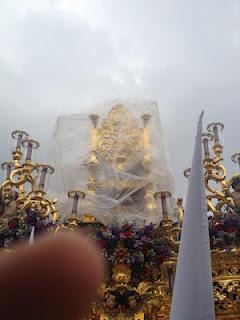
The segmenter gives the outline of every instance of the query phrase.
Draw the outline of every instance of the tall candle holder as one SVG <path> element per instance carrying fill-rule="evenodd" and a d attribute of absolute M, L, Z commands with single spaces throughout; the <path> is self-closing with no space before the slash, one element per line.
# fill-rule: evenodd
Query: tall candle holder
<path fill-rule="evenodd" d="M 40 145 L 39 142 L 36 141 L 32 139 L 26 139 L 22 140 L 21 145 L 23 148 L 27 150 L 26 152 L 26 156 L 25 160 L 22 164 L 18 163 L 16 167 L 11 173 L 9 179 L 10 177 L 10 183 L 14 185 L 14 186 L 18 188 L 19 200 L 20 203 L 20 197 L 24 197 L 27 196 L 28 192 L 26 188 L 30 183 L 30 187 L 32 191 L 34 188 L 35 181 L 36 177 L 33 173 L 34 173 L 37 167 L 36 163 L 32 162 L 31 158 L 33 149 L 37 149 Z"/>
<path fill-rule="evenodd" d="M 26 148 L 26 154 L 25 163 L 32 163 L 32 151 L 38 149 L 40 147 L 40 143 L 38 141 L 31 139 L 27 138 L 22 141 L 22 146 L 25 150 Z"/>
<path fill-rule="evenodd" d="M 229 192 L 230 184 L 226 177 L 227 173 L 225 168 L 222 162 L 223 145 L 220 138 L 220 132 L 223 130 L 224 126 L 221 122 L 213 122 L 208 125 L 207 128 L 208 133 L 203 134 L 203 145 L 205 158 L 204 159 L 204 169 L 206 193 L 206 197 L 208 209 L 210 211 L 214 214 L 215 219 L 218 220 L 222 210 L 223 206 L 233 206 L 233 201 L 230 195 L 230 190 Z M 213 156 L 211 157 L 209 148 L 208 143 L 213 141 L 212 152 L 213 150 Z"/>
<path fill-rule="evenodd" d="M 168 191 L 158 191 L 160 192 L 155 192 L 154 197 L 158 204 L 158 206 L 162 212 L 162 219 L 161 224 L 165 232 L 169 233 L 172 229 L 171 204 L 171 193 Z"/>
<path fill-rule="evenodd" d="M 36 215 L 40 216 L 42 218 L 50 218 L 55 221 L 57 220 L 58 216 L 57 210 L 55 205 L 57 200 L 51 200 L 46 197 L 46 193 L 44 189 L 44 186 L 47 174 L 51 174 L 55 171 L 52 167 L 46 164 L 39 164 L 32 161 L 32 152 L 40 146 L 39 141 L 27 138 L 30 136 L 25 131 L 19 130 L 12 131 L 12 137 L 17 141 L 15 149 L 12 153 L 13 160 L 10 162 L 6 162 L 1 165 L 2 169 L 6 169 L 6 180 L 1 184 L 0 189 L 1 196 L 4 198 L 9 198 L 14 193 L 17 195 L 15 200 L 16 204 L 16 210 L 20 218 L 25 216 L 29 210 L 34 211 Z M 22 162 L 23 154 L 22 148 L 26 149 L 26 158 Z M 37 176 L 38 172 L 40 176 L 39 184 L 36 186 Z"/>
<path fill-rule="evenodd" d="M 208 132 L 209 133 L 203 133 L 202 135 L 202 139 L 204 154 L 205 159 L 204 160 L 206 161 L 210 159 L 211 158 L 210 153 L 209 142 L 212 142 L 214 138 L 212 134 Z"/>
<path fill-rule="evenodd" d="M 8 172 L 9 174 L 6 180 L 2 183 L 0 188 L 0 192 L 5 194 L 10 191 L 12 192 L 13 190 L 18 192 L 18 198 L 26 196 L 25 184 L 29 184 L 32 191 L 34 187 L 35 178 L 33 175 L 33 173 L 36 168 L 36 164 L 30 161 L 21 163 L 20 161 L 22 157 L 22 152 L 21 148 L 22 144 L 22 138 L 25 133 L 25 131 L 23 135 L 23 131 L 15 130 L 12 135 L 16 139 L 17 136 L 17 145 L 16 150 L 12 152 L 13 161 L 13 165 L 10 173 L 10 169 Z M 19 144 L 21 140 L 21 144 Z M 20 139 L 19 137 L 20 134 Z"/>
<path fill-rule="evenodd" d="M 213 134 L 213 136 L 214 144 L 213 149 L 215 153 L 215 157 L 213 160 L 214 163 L 217 163 L 224 159 L 221 157 L 223 149 L 223 145 L 221 142 L 219 133 L 224 130 L 224 126 L 222 123 L 218 122 L 212 122 L 214 123 L 210 123 L 207 127 L 207 130 L 208 132 Z"/>
<path fill-rule="evenodd" d="M 14 162 L 10 161 L 8 162 L 4 162 L 1 164 L 1 168 L 2 170 L 6 170 L 6 173 L 5 180 L 8 180 L 10 177 L 10 175 L 14 167 Z"/>
<path fill-rule="evenodd" d="M 158 207 L 160 207 L 162 212 L 163 218 L 160 224 L 159 230 L 162 237 L 168 244 L 173 256 L 176 256 L 176 251 L 177 253 L 179 243 L 178 239 L 179 237 L 180 229 L 179 227 L 174 225 L 173 222 L 172 218 L 171 197 L 171 193 L 168 191 L 158 191 L 160 192 L 155 192 L 154 196 L 156 200 L 158 203 Z"/>
<path fill-rule="evenodd" d="M 68 198 L 73 200 L 72 205 L 72 210 L 70 215 L 68 218 L 68 225 L 71 226 L 77 226 L 78 224 L 78 214 L 77 216 L 78 210 L 78 206 L 79 200 L 83 200 L 85 197 L 85 192 L 84 192 L 80 190 L 70 190 L 68 193 Z"/>
<path fill-rule="evenodd" d="M 51 200 L 47 198 L 46 193 L 44 189 L 46 179 L 48 174 L 54 174 L 54 168 L 47 164 L 36 164 L 35 170 L 36 169 L 40 177 L 37 185 L 35 184 L 33 189 L 23 198 L 19 204 L 19 208 L 21 213 L 26 212 L 31 209 L 39 216 L 43 218 L 47 218 L 51 217 L 51 220 L 56 221 L 58 220 L 58 212 L 56 206 L 57 199 Z M 35 182 L 37 180 L 35 177 Z"/>
<path fill-rule="evenodd" d="M 50 175 L 54 173 L 54 168 L 48 164 L 43 163 L 39 163 L 38 165 L 37 163 L 37 170 L 39 174 L 39 179 L 38 184 L 36 188 L 38 192 L 44 192 L 45 182 L 46 184 L 47 175 L 50 174 Z"/>
<path fill-rule="evenodd" d="M 14 162 L 15 167 L 19 166 L 20 165 L 20 161 L 22 157 L 22 152 L 21 148 L 22 146 L 22 142 L 23 140 L 28 138 L 29 136 L 30 135 L 26 132 L 21 130 L 14 130 L 11 135 L 14 140 L 16 140 L 16 145 L 15 149 L 12 153 L 12 157 Z"/>

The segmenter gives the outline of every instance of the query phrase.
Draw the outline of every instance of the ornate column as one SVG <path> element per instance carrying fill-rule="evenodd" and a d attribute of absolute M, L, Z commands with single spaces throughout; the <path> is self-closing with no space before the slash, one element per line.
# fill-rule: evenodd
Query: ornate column
<path fill-rule="evenodd" d="M 151 164 L 152 164 L 151 147 L 150 131 L 149 126 L 149 122 L 152 116 L 148 113 L 144 113 L 141 117 L 142 118 L 143 126 L 143 148 L 144 154 L 143 165 L 146 171 L 148 176 L 150 176 Z M 156 205 L 154 197 L 154 187 L 153 183 L 149 183 L 145 188 L 145 198 L 146 204 L 145 206 L 149 213 L 149 217 L 153 217 L 156 213 Z"/>
<path fill-rule="evenodd" d="M 95 113 L 90 113 L 89 118 L 92 124 L 91 135 L 91 149 L 90 154 L 87 165 L 88 167 L 89 174 L 86 193 L 86 196 L 91 195 L 89 196 L 94 195 L 97 187 L 97 171 L 98 159 L 96 151 L 97 150 L 98 140 L 98 131 L 97 127 L 98 123 L 99 115 Z M 87 223 L 96 221 L 96 219 L 90 214 L 92 213 L 87 212 L 82 216 L 81 221 Z M 88 199 L 85 200 L 88 201 Z"/>

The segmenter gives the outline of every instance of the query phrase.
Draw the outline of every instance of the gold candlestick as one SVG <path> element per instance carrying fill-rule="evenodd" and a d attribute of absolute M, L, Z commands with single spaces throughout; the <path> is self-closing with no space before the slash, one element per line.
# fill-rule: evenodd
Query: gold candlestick
<path fill-rule="evenodd" d="M 156 200 L 160 200 L 160 204 L 163 216 L 163 220 L 169 220 L 169 216 L 171 213 L 171 207 L 170 203 L 171 199 L 171 193 L 168 191 L 162 191 L 158 192 L 155 192 L 154 196 Z"/>
<path fill-rule="evenodd" d="M 20 161 L 22 157 L 22 153 L 21 149 L 22 143 L 23 140 L 28 138 L 29 136 L 30 135 L 26 132 L 22 130 L 16 130 L 11 133 L 13 140 L 17 140 L 15 149 L 12 153 L 12 157 L 14 162 L 15 167 L 19 166 L 20 165 Z"/>
<path fill-rule="evenodd" d="M 222 123 L 218 122 L 212 122 L 214 123 L 210 123 L 207 127 L 207 131 L 211 133 L 213 133 L 213 137 L 214 143 L 213 149 L 215 153 L 215 157 L 213 160 L 214 163 L 220 162 L 222 159 L 221 155 L 223 150 L 223 146 L 220 140 L 219 133 L 221 131 L 224 129 L 224 125 Z"/>
<path fill-rule="evenodd" d="M 210 157 L 210 153 L 209 142 L 213 141 L 213 135 L 209 133 L 203 133 L 202 136 L 202 140 L 204 153 L 205 159 L 209 159 Z"/>
<path fill-rule="evenodd" d="M 8 180 L 10 177 L 11 172 L 14 167 L 14 162 L 3 162 L 1 165 L 2 170 L 6 170 L 6 173 L 5 180 Z"/>
<path fill-rule="evenodd" d="M 78 225 L 77 221 L 78 221 L 77 215 L 78 205 L 79 200 L 83 200 L 85 197 L 85 193 L 83 191 L 79 190 L 72 190 L 68 192 L 68 197 L 69 199 L 73 199 L 72 210 L 69 218 L 68 219 L 68 223 L 69 225 L 73 225 L 77 226 Z"/>
<path fill-rule="evenodd" d="M 39 163 L 38 165 L 37 163 L 37 170 L 40 175 L 39 182 L 38 181 L 37 191 L 44 191 L 45 184 L 47 176 L 47 174 L 51 174 L 50 175 L 54 173 L 54 168 L 51 166 L 47 164 L 43 163 Z"/>
<path fill-rule="evenodd" d="M 26 155 L 25 162 L 28 163 L 32 163 L 32 159 L 31 161 L 32 156 L 32 152 L 35 148 L 35 150 L 39 148 L 40 146 L 39 142 L 35 140 L 31 139 L 25 139 L 22 141 L 22 145 L 27 151 L 26 150 Z"/>

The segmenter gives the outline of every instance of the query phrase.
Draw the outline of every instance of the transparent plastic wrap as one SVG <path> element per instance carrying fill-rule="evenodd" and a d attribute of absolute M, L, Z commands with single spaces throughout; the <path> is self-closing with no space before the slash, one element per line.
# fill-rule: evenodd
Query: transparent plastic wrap
<path fill-rule="evenodd" d="M 52 196 L 58 198 L 58 207 L 62 216 L 67 216 L 71 211 L 71 203 L 67 197 L 68 190 L 83 190 L 86 194 L 85 199 L 81 201 L 78 207 L 78 215 L 90 214 L 105 225 L 111 224 L 115 221 L 120 223 L 125 222 L 136 222 L 137 224 L 152 223 L 158 224 L 162 218 L 161 210 L 154 198 L 154 193 L 161 191 L 173 192 L 173 180 L 167 164 L 166 153 L 160 121 L 158 106 L 154 101 L 144 100 L 120 99 L 106 102 L 88 109 L 87 113 L 62 116 L 57 119 L 50 152 L 50 162 L 55 168 L 55 172 L 51 179 L 48 192 Z"/>

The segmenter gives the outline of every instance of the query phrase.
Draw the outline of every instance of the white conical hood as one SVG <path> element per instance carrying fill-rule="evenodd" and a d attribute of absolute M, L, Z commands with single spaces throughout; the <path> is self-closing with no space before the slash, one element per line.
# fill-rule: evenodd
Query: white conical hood
<path fill-rule="evenodd" d="M 170 320 L 211 320 L 215 319 L 215 315 L 213 295 L 212 275 L 208 223 L 205 193 L 204 177 L 203 170 L 202 145 L 202 122 L 203 112 L 199 119 L 197 133 L 189 183 L 186 204 L 183 226 L 178 258 L 173 295 Z"/>

